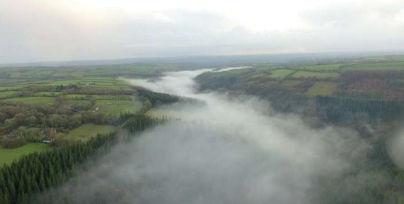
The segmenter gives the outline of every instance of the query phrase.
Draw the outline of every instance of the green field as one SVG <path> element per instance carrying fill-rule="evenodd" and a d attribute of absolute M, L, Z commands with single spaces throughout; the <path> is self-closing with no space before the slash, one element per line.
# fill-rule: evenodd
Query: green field
<path fill-rule="evenodd" d="M 50 149 L 50 147 L 45 144 L 41 143 L 29 143 L 21 147 L 13 149 L 5 149 L 0 146 L 0 166 L 2 166 L 5 164 L 9 164 L 16 160 L 20 157 L 27 154 L 35 152 L 44 151 L 48 149 Z"/>
<path fill-rule="evenodd" d="M 283 79 L 289 75 L 295 72 L 294 70 L 284 69 L 281 69 L 273 71 L 271 75 L 267 76 L 270 78 L 279 79 Z"/>
<path fill-rule="evenodd" d="M 71 100 L 75 99 L 80 100 L 86 99 L 88 98 L 86 97 L 91 95 L 81 94 L 68 94 L 63 96 L 65 97 L 63 98 L 69 99 L 73 99 Z"/>
<path fill-rule="evenodd" d="M 292 88 L 292 87 L 297 85 L 305 81 L 295 80 L 285 80 L 282 84 L 282 85 Z"/>
<path fill-rule="evenodd" d="M 341 65 L 339 64 L 329 64 L 325 65 L 321 65 L 307 66 L 297 68 L 300 69 L 311 71 L 320 71 L 331 72 L 335 72 L 339 70 L 340 70 Z"/>
<path fill-rule="evenodd" d="M 110 133 L 116 131 L 116 127 L 109 125 L 102 125 L 88 124 L 84 124 L 77 128 L 72 130 L 66 134 L 64 133 L 59 133 L 55 136 L 58 138 L 59 137 L 70 140 L 81 141 L 86 141 L 92 137 L 95 136 L 100 133 L 101 134 L 105 134 Z"/>
<path fill-rule="evenodd" d="M 97 100 L 97 105 L 96 105 L 99 109 L 99 111 L 106 113 L 115 114 L 119 114 L 123 112 L 135 112 L 141 109 L 143 105 L 142 104 L 140 101 L 124 100 Z"/>
<path fill-rule="evenodd" d="M 17 94 L 20 92 L 14 91 L 7 91 L 3 92 L 0 92 L 0 98 L 2 98 L 12 96 Z"/>
<path fill-rule="evenodd" d="M 0 91 L 12 91 L 19 90 L 23 87 L 11 86 L 2 86 L 1 88 L 0 86 Z"/>
<path fill-rule="evenodd" d="M 19 103 L 32 104 L 37 104 L 50 105 L 54 103 L 55 99 L 54 97 L 19 97 L 17 98 L 13 98 L 9 99 L 1 100 L 0 101 L 9 102 Z"/>
<path fill-rule="evenodd" d="M 5 90 L 16 89 L 20 89 L 24 87 L 31 86 L 57 86 L 61 85 L 65 86 L 70 85 L 75 85 L 83 87 L 96 88 L 106 88 L 121 89 L 119 90 L 126 89 L 131 89 L 131 85 L 120 79 L 115 77 L 95 78 L 89 77 L 85 78 L 75 77 L 77 78 L 65 79 L 54 80 L 44 79 L 36 79 L 31 82 L 19 81 L 13 81 L 9 79 L 5 79 L 8 81 L 7 86 L 1 86 Z"/>
<path fill-rule="evenodd" d="M 336 79 L 340 76 L 338 73 L 332 72 L 317 72 L 303 71 L 299 71 L 292 75 L 292 78 L 303 79 L 311 78 L 316 79 Z"/>
<path fill-rule="evenodd" d="M 309 96 L 316 96 L 320 95 L 325 96 L 330 96 L 336 91 L 337 87 L 338 84 L 333 82 L 316 82 L 307 92 L 306 94 Z"/>
<path fill-rule="evenodd" d="M 10 68 L 4 69 L 0 71 L 1 76 L 6 77 L 10 79 L 14 79 L 23 78 L 30 79 L 34 78 L 41 79 L 45 79 L 55 77 L 71 78 L 75 78 L 102 77 L 130 76 L 149 76 L 153 75 L 155 76 L 159 75 L 163 71 L 177 71 L 180 69 L 174 65 L 144 64 L 123 64 L 121 65 L 115 65 L 96 67 L 87 68 L 79 67 L 60 67 L 44 68 L 46 67 L 31 69 L 33 68 Z"/>
<path fill-rule="evenodd" d="M 397 55 L 393 56 L 388 56 L 385 58 L 391 59 L 389 60 L 400 61 L 404 61 L 404 55 Z"/>
<path fill-rule="evenodd" d="M 33 96 L 44 97 L 51 97 L 58 96 L 62 95 L 62 92 L 38 92 L 34 94 L 33 95 Z"/>
<path fill-rule="evenodd" d="M 383 63 L 375 63 L 359 64 L 347 66 L 342 67 L 342 71 L 372 71 L 376 70 L 383 71 L 404 71 L 404 62 L 387 62 Z"/>

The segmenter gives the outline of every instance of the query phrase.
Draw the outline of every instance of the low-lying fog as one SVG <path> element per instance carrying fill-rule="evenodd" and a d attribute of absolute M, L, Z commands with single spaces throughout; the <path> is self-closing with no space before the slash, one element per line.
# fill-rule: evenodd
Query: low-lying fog
<path fill-rule="evenodd" d="M 131 80 L 132 85 L 141 86 L 154 91 L 195 98 L 205 101 L 207 105 L 177 104 L 172 105 L 181 121 L 173 122 L 150 129 L 128 144 L 120 144 L 89 170 L 53 192 L 55 199 L 67 196 L 77 203 L 127 203 L 160 204 L 260 204 L 264 203 L 279 204 L 310 204 L 316 199 L 322 178 L 336 177 L 340 174 L 350 169 L 352 164 L 360 159 L 367 147 L 358 138 L 356 133 L 348 130 L 329 127 L 320 130 L 312 129 L 305 125 L 299 117 L 274 113 L 269 104 L 256 98 L 245 96 L 230 100 L 226 95 L 215 93 L 196 93 L 197 85 L 192 78 L 208 70 L 172 72 L 154 83 L 143 80 Z"/>

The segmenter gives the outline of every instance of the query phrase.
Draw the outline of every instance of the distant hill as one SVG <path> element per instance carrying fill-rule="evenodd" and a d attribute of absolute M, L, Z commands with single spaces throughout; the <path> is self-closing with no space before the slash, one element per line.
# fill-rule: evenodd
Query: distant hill
<path fill-rule="evenodd" d="M 398 54 L 404 54 L 404 53 L 391 52 L 367 53 L 310 53 L 288 54 L 277 54 L 255 55 L 239 55 L 217 56 L 194 56 L 172 57 L 148 58 L 111 59 L 107 60 L 92 60 L 70 61 L 37 62 L 6 64 L 0 64 L 0 68 L 9 67 L 68 67 L 91 66 L 116 65 L 121 64 L 146 63 L 166 63 L 179 65 L 179 67 L 196 68 L 211 67 L 253 64 L 280 63 L 284 63 L 293 61 L 300 62 L 304 61 L 308 62 L 312 62 L 316 60 L 335 58 L 354 58 L 368 56 L 374 56 Z"/>

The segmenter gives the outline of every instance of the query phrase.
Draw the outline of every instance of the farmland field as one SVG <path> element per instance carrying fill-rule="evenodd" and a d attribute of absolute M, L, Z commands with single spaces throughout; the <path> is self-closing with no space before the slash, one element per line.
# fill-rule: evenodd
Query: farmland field
<path fill-rule="evenodd" d="M 396 55 L 394 56 L 387 56 L 388 59 L 396 61 L 404 61 L 404 56 L 402 55 Z"/>
<path fill-rule="evenodd" d="M 341 65 L 339 64 L 329 64 L 327 65 L 317 65 L 301 67 L 297 68 L 299 69 L 311 71 L 322 71 L 329 72 L 333 71 L 334 72 L 340 70 Z"/>
<path fill-rule="evenodd" d="M 331 82 L 317 82 L 307 91 L 307 95 L 310 96 L 316 96 L 320 95 L 325 96 L 331 96 L 336 89 L 337 87 L 337 83 Z"/>
<path fill-rule="evenodd" d="M 342 68 L 342 71 L 372 71 L 376 70 L 385 71 L 404 71 L 404 62 L 387 62 L 383 63 L 377 63 L 359 64 L 347 66 Z"/>
<path fill-rule="evenodd" d="M 315 72 L 303 71 L 299 71 L 297 72 L 290 77 L 295 78 L 305 78 L 322 79 L 337 79 L 340 75 L 338 73 L 332 72 Z"/>
<path fill-rule="evenodd" d="M 88 124 L 84 124 L 77 128 L 72 130 L 69 132 L 65 134 L 66 133 L 58 133 L 55 137 L 60 137 L 65 139 L 77 141 L 86 141 L 92 137 L 97 135 L 98 134 L 107 134 L 116 131 L 116 127 L 109 125 L 102 125 Z"/>
<path fill-rule="evenodd" d="M 298 80 L 286 80 L 281 84 L 287 87 L 291 88 L 303 82 L 304 81 Z"/>
<path fill-rule="evenodd" d="M 0 92 L 0 98 L 2 98 L 12 96 L 17 94 L 20 92 L 14 91 L 7 91 L 3 92 Z"/>
<path fill-rule="evenodd" d="M 63 96 L 67 99 L 71 99 L 74 100 L 72 99 L 80 100 L 84 99 L 88 96 L 85 94 L 68 94 Z"/>
<path fill-rule="evenodd" d="M 16 160 L 20 157 L 26 154 L 32 153 L 33 152 L 37 152 L 44 151 L 51 148 L 46 145 L 47 144 L 39 143 L 29 143 L 21 147 L 14 149 L 5 149 L 0 146 L 0 166 L 2 166 L 5 164 L 9 164 Z"/>
<path fill-rule="evenodd" d="M 112 114 L 116 114 L 116 115 L 123 112 L 135 112 L 141 109 L 142 108 L 142 104 L 140 101 L 124 100 L 97 100 L 97 108 L 98 106 L 100 112 Z"/>
<path fill-rule="evenodd" d="M 14 79 L 23 78 L 39 78 L 43 79 L 55 77 L 62 78 L 85 78 L 90 77 L 129 76 L 155 76 L 159 75 L 163 71 L 176 71 L 180 69 L 174 65 L 166 65 L 162 66 L 157 64 L 153 65 L 127 65 L 113 65 L 114 68 L 108 67 L 85 68 L 75 67 L 68 67 L 59 68 L 55 67 L 49 68 L 35 68 L 34 70 L 30 68 L 12 68 L 1 70 L 0 75 L 4 78 Z"/>
<path fill-rule="evenodd" d="M 34 94 L 33 95 L 33 96 L 44 97 L 52 97 L 62 95 L 62 93 L 60 92 L 38 92 Z"/>
<path fill-rule="evenodd" d="M 0 86 L 0 91 L 12 91 L 19 90 L 23 87 L 13 86 L 2 86 L 1 88 Z"/>
<path fill-rule="evenodd" d="M 267 76 L 270 78 L 281 79 L 283 79 L 294 72 L 295 72 L 294 70 L 284 69 L 281 69 L 273 71 L 271 75 Z"/>
<path fill-rule="evenodd" d="M 19 97 L 17 98 L 13 98 L 9 99 L 1 100 L 0 101 L 9 102 L 19 103 L 32 104 L 37 104 L 50 105 L 55 102 L 55 98 L 51 97 Z"/>

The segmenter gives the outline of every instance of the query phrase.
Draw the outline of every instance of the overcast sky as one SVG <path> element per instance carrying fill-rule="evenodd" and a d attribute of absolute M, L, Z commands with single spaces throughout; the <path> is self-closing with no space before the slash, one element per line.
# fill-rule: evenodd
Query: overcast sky
<path fill-rule="evenodd" d="M 205 0 L 201 1 L 181 0 L 0 0 L 0 64 L 5 63 L 43 61 L 57 61 L 172 56 L 207 55 L 256 54 L 279 53 L 389 51 L 404 50 L 404 0 L 246 0 L 242 1 L 228 0 Z"/>

